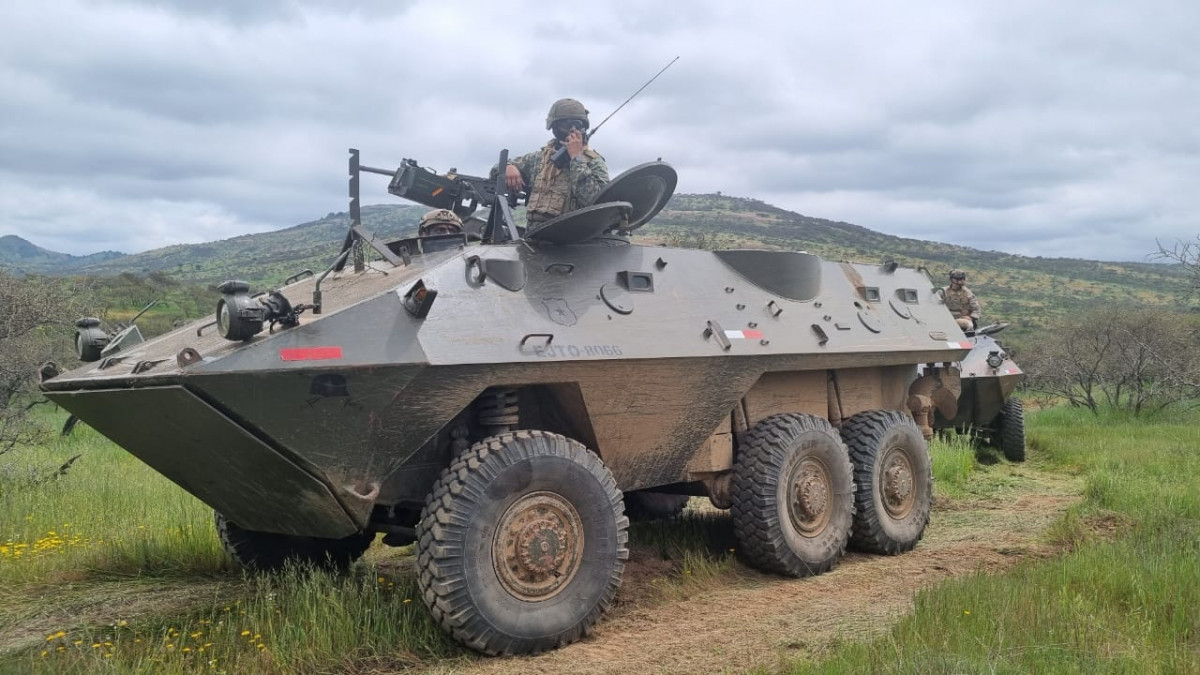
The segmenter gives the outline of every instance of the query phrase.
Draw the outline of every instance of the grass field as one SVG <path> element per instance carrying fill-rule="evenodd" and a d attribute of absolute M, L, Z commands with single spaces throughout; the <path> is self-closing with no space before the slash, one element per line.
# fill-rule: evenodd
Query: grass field
<path fill-rule="evenodd" d="M 1081 474 L 1085 480 L 1084 500 L 1053 528 L 1050 535 L 1065 551 L 1056 559 L 1028 563 L 1002 575 L 980 575 L 949 582 L 917 596 L 914 614 L 902 620 L 886 637 L 867 644 L 846 644 L 830 659 L 820 663 L 795 662 L 788 671 L 795 673 L 887 672 L 891 673 L 1200 673 L 1200 436 L 1197 416 L 1138 423 L 1116 414 L 1098 418 L 1080 410 L 1052 409 L 1033 415 L 1030 457 L 1056 471 Z"/>
<path fill-rule="evenodd" d="M 450 671 L 480 658 L 456 645 L 432 623 L 415 590 L 411 550 L 376 546 L 345 576 L 297 569 L 269 577 L 247 577 L 226 560 L 212 526 L 211 510 L 82 425 L 72 437 L 0 457 L 0 672 L 205 672 L 209 673 L 382 672 L 434 665 Z M 1148 423 L 1054 409 L 1030 414 L 1030 464 L 1041 470 L 1078 477 L 1085 486 L 1083 501 L 1050 529 L 1061 556 L 1022 565 L 1007 573 L 952 581 L 917 595 L 915 612 L 875 642 L 842 644 L 826 661 L 785 662 L 783 668 L 804 672 L 1200 672 L 1200 460 L 1196 455 L 1196 417 Z M 735 583 L 740 566 L 729 549 L 729 521 L 721 514 L 699 513 L 675 522 L 634 527 L 633 547 L 671 561 L 651 601 L 661 603 Z M 976 495 L 1001 500 L 1012 475 L 992 453 L 976 453 L 957 437 L 932 446 L 938 499 Z M 76 454 L 80 458 L 58 480 L 43 480 Z"/>

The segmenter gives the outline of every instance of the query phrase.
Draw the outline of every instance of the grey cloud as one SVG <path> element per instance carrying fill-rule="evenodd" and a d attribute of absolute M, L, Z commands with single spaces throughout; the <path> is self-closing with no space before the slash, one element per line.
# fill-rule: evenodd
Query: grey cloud
<path fill-rule="evenodd" d="M 1200 175 L 1200 64 L 1193 57 L 1200 5 L 1162 0 L 1132 6 L 1022 2 L 986 7 L 933 0 L 894 6 L 857 2 L 829 5 L 690 3 L 687 7 L 627 1 L 589 7 L 528 2 L 484 3 L 283 1 L 194 3 L 179 1 L 72 3 L 9 7 L 0 30 L 0 117 L 0 229 L 73 254 L 108 248 L 132 250 L 290 225 L 345 208 L 345 148 L 360 147 L 366 164 L 391 167 L 407 156 L 440 170 L 487 171 L 500 147 L 526 153 L 546 141 L 542 121 L 549 102 L 566 95 L 585 101 L 597 123 L 676 54 L 682 60 L 606 125 L 594 141 L 615 171 L 661 156 L 678 167 L 681 192 L 722 191 L 895 234 L 1024 253 L 1140 259 L 1155 240 L 1194 237 Z M 367 203 L 388 201 L 382 180 L 363 184 Z"/>

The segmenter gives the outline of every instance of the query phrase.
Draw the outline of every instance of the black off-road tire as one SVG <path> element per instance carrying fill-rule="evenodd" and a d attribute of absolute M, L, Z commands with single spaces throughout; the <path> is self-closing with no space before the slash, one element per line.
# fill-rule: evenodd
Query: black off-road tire
<path fill-rule="evenodd" d="M 1026 458 L 1025 446 L 1026 442 L 1023 408 L 1021 400 L 1011 397 L 1004 405 L 997 420 L 999 448 L 1006 459 L 1012 462 L 1023 462 Z"/>
<path fill-rule="evenodd" d="M 577 641 L 588 634 L 613 601 L 621 582 L 628 551 L 628 523 L 619 489 L 601 459 L 577 441 L 549 432 L 522 430 L 482 439 L 456 458 L 436 482 L 416 527 L 418 586 L 435 622 L 466 646 L 489 655 L 538 653 Z"/>
<path fill-rule="evenodd" d="M 269 572 L 281 569 L 289 562 L 329 569 L 344 569 L 363 555 L 373 540 L 375 533 L 365 532 L 338 539 L 329 539 L 286 535 L 247 530 L 230 521 L 219 513 L 215 513 L 215 524 L 218 535 L 226 551 L 242 566 L 257 572 Z"/>
<path fill-rule="evenodd" d="M 896 411 L 868 411 L 854 415 L 842 425 L 841 435 L 848 447 L 854 470 L 856 511 L 850 545 L 857 550 L 893 555 L 913 549 L 922 537 L 930 516 L 933 478 L 927 445 L 919 429 L 908 414 Z"/>
<path fill-rule="evenodd" d="M 837 433 L 825 419 L 803 414 L 780 414 L 763 419 L 745 434 L 735 459 L 731 509 L 739 556 L 748 564 L 761 570 L 794 577 L 816 575 L 832 569 L 845 551 L 850 533 L 854 509 L 852 468 L 845 447 Z"/>
<path fill-rule="evenodd" d="M 686 495 L 663 493 L 635 491 L 624 494 L 625 513 L 631 522 L 643 522 L 676 518 L 681 515 L 690 498 Z"/>

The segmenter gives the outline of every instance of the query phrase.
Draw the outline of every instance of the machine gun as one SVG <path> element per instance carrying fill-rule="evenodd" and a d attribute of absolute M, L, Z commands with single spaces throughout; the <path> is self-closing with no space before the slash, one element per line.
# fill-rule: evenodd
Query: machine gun
<path fill-rule="evenodd" d="M 482 240 L 487 243 L 502 243 L 521 239 L 521 234 L 516 225 L 512 210 L 516 206 L 519 195 L 508 193 L 504 172 L 500 171 L 495 179 L 458 174 L 454 168 L 444 176 L 421 166 L 414 160 L 404 159 L 398 169 L 392 170 L 360 165 L 358 150 L 351 147 L 349 163 L 349 188 L 351 224 L 340 255 L 329 271 L 340 271 L 355 240 L 359 239 L 375 248 L 384 258 L 395 264 L 402 264 L 401 259 L 376 237 L 361 225 L 359 182 L 361 171 L 390 177 L 389 193 L 434 208 L 449 209 L 465 220 L 480 207 L 490 208 L 488 218 L 481 234 Z M 498 167 L 507 166 L 508 150 L 500 151 Z"/>
<path fill-rule="evenodd" d="M 492 206 L 499 194 L 507 200 L 509 208 L 515 208 L 518 204 L 519 194 L 505 194 L 502 181 L 499 185 L 495 179 L 460 174 L 453 168 L 443 176 L 419 165 L 416 160 L 404 159 L 401 166 L 395 171 L 388 187 L 388 193 L 437 209 L 449 209 L 465 220 L 480 206 Z M 502 152 L 502 161 L 507 161 L 507 152 Z M 366 166 L 362 170 L 371 171 Z"/>

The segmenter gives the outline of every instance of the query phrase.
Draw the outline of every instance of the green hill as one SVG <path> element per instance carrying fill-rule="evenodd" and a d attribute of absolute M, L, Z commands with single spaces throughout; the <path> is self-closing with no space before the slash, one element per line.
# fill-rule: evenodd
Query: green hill
<path fill-rule="evenodd" d="M 30 273 L 70 273 L 83 267 L 125 257 L 122 253 L 107 251 L 85 256 L 76 256 L 55 252 L 39 247 L 20 237 L 13 235 L 0 236 L 0 269 L 7 269 L 21 274 Z"/>
<path fill-rule="evenodd" d="M 1047 327 L 1057 316 L 1107 304 L 1172 304 L 1187 292 L 1186 276 L 1178 266 L 1146 263 L 1114 263 L 1072 259 L 1028 257 L 882 234 L 856 225 L 804 216 L 756 200 L 718 195 L 675 195 L 665 210 L 633 236 L 636 243 L 709 248 L 745 247 L 808 251 L 830 259 L 880 263 L 890 259 L 907 266 L 927 268 L 936 283 L 943 283 L 950 268 L 961 267 L 969 273 L 968 284 L 983 301 L 985 318 L 1015 322 L 1013 333 L 1026 333 Z M 233 278 L 248 280 L 258 289 L 271 286 L 304 269 L 326 269 L 338 252 L 350 220 L 346 213 L 331 213 L 320 219 L 273 232 L 246 235 L 209 243 L 171 246 L 132 255 L 107 253 L 78 257 L 49 252 L 14 236 L 0 238 L 0 264 L 28 273 L 112 276 L 126 274 L 161 277 L 208 286 Z M 385 238 L 412 236 L 424 207 L 416 205 L 379 205 L 362 207 L 363 226 Z"/>

